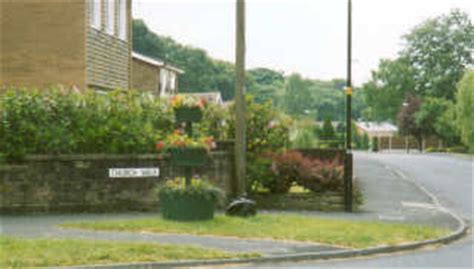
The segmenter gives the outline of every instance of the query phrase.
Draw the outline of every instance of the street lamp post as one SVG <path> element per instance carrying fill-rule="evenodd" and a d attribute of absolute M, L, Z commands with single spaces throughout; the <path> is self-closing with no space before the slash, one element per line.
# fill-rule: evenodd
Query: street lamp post
<path fill-rule="evenodd" d="M 352 184 L 353 168 L 353 161 L 351 141 L 352 117 L 352 110 L 351 106 L 352 98 L 352 54 L 352 0 L 348 0 L 348 5 L 347 9 L 348 14 L 347 35 L 347 72 L 346 95 L 346 145 L 345 168 L 345 178 L 344 182 L 345 188 L 345 210 L 348 212 L 352 212 L 352 194 L 353 188 Z"/>

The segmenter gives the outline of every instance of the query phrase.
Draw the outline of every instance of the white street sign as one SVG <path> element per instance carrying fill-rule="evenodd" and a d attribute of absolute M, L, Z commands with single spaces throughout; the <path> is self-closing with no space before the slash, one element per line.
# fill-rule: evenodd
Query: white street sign
<path fill-rule="evenodd" d="M 110 168 L 109 171 L 109 177 L 112 178 L 134 178 L 153 177 L 158 177 L 159 175 L 159 168 Z"/>

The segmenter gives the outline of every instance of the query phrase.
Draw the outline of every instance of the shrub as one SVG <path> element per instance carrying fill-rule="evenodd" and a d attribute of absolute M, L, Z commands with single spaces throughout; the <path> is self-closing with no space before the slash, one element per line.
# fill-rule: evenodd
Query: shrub
<path fill-rule="evenodd" d="M 270 190 L 271 186 L 277 184 L 277 179 L 271 169 L 273 161 L 271 157 L 265 154 L 261 155 L 253 154 L 247 154 L 247 169 L 246 174 L 248 185 L 248 192 L 256 192 L 262 188 L 266 188 Z"/>
<path fill-rule="evenodd" d="M 302 166 L 299 172 L 299 179 L 298 184 L 314 192 L 330 191 L 334 191 L 339 190 L 343 187 L 343 166 L 339 164 L 336 160 L 330 161 L 308 160 L 306 165 Z"/>
<path fill-rule="evenodd" d="M 286 148 L 289 144 L 289 131 L 291 124 L 291 120 L 285 115 L 274 109 L 271 102 L 259 103 L 254 102 L 253 96 L 246 96 L 247 116 L 247 124 L 246 132 L 247 152 L 258 154 L 271 151 L 276 152 Z M 229 122 L 228 137 L 231 138 L 235 137 L 235 120 L 234 105 L 230 109 L 230 117 Z"/>
<path fill-rule="evenodd" d="M 468 153 L 469 151 L 466 147 L 462 146 L 455 146 L 453 147 L 447 148 L 446 152 L 447 151 L 449 153 Z"/>
<path fill-rule="evenodd" d="M 269 155 L 265 158 L 260 158 L 251 165 L 252 169 L 258 169 L 259 177 L 253 181 L 254 186 L 261 186 L 267 189 L 272 193 L 279 193 L 277 194 L 287 193 L 294 183 L 314 192 L 333 191 L 340 190 L 343 185 L 343 167 L 338 160 L 325 161 L 304 157 L 299 151 L 288 151 L 283 153 L 277 154 L 276 153 Z"/>
<path fill-rule="evenodd" d="M 373 137 L 371 143 L 371 149 L 373 152 L 377 152 L 379 151 L 378 144 L 378 137 Z"/>
<path fill-rule="evenodd" d="M 0 132 L 0 138 L 3 142 L 0 146 L 0 151 L 4 152 L 9 159 L 19 159 L 26 154 L 56 154 L 79 153 L 153 153 L 155 142 L 173 130 L 173 115 L 166 104 L 148 94 L 135 91 L 115 91 L 104 94 L 91 90 L 81 92 L 61 89 L 51 89 L 42 91 L 29 89 L 19 90 L 10 89 L 3 93 L 0 100 L 1 118 L 3 128 Z"/>
<path fill-rule="evenodd" d="M 287 193 L 291 187 L 293 183 L 298 181 L 301 173 L 306 170 L 310 169 L 311 164 L 309 159 L 304 158 L 302 154 L 298 152 L 294 151 L 288 151 L 281 154 L 273 156 L 273 160 L 272 171 L 274 175 L 273 180 L 269 182 L 265 182 L 264 187 L 268 188 L 272 193 Z"/>

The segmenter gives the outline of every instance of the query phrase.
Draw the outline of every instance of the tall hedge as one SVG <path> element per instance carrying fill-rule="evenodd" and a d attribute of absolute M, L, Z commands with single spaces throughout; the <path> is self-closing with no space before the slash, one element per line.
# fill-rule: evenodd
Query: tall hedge
<path fill-rule="evenodd" d="M 458 128 L 460 132 L 461 138 L 465 145 L 469 146 L 471 152 L 474 152 L 474 69 L 466 72 L 464 76 L 458 85 L 458 90 L 456 96 L 457 123 Z"/>
<path fill-rule="evenodd" d="M 40 90 L 25 89 L 21 90 L 11 89 L 2 93 L 0 103 L 2 127 L 0 131 L 0 150 L 10 159 L 18 159 L 27 154 L 107 153 L 144 153 L 153 152 L 155 142 L 173 129 L 172 114 L 165 104 L 158 99 L 151 96 L 134 91 L 115 91 L 107 93 L 101 93 L 90 90 L 80 92 L 71 90 L 58 89 Z"/>

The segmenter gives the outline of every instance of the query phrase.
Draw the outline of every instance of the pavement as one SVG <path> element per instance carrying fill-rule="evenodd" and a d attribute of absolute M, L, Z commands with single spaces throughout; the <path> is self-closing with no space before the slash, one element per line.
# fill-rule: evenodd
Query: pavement
<path fill-rule="evenodd" d="M 69 229 L 63 229 L 56 226 L 61 223 L 91 220 L 133 219 L 154 217 L 157 213 L 128 213 L 124 214 L 67 214 L 57 215 L 37 214 L 18 216 L 1 216 L 1 235 L 29 238 L 79 238 L 95 240 L 135 241 L 161 243 L 194 245 L 228 251 L 243 252 L 259 252 L 265 257 L 278 257 L 284 255 L 290 255 L 308 253 L 330 253 L 336 251 L 345 251 L 342 248 L 320 244 L 286 241 L 228 238 L 208 236 L 122 232 L 100 232 Z M 434 226 L 452 229 L 457 229 L 459 224 L 433 196 L 397 169 L 371 158 L 363 158 L 361 162 L 356 157 L 355 168 L 355 173 L 364 196 L 365 202 L 360 212 L 354 213 L 337 212 L 333 213 L 327 213 L 307 211 L 291 212 L 277 212 L 283 214 L 296 214 L 312 215 L 321 217 L 360 220 L 374 220 L 395 223 L 409 223 Z"/>

